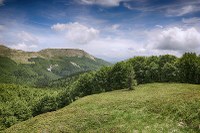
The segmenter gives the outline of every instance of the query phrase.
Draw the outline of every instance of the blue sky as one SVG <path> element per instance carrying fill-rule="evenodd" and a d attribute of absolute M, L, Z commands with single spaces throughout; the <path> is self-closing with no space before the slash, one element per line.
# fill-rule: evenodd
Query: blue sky
<path fill-rule="evenodd" d="M 185 52 L 193 52 L 200 53 L 200 0 L 140 0 L 0 0 L 0 43 L 13 48 L 29 51 L 37 51 L 46 48 L 77 48 L 82 49 L 95 56 L 113 62 L 129 58 L 138 55 L 145 55 L 143 56 L 166 54 L 173 54 L 179 56 Z"/>

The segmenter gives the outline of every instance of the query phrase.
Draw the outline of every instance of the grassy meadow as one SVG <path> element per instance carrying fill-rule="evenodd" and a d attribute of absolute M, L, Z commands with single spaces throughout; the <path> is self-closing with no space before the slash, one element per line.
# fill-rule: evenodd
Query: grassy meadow
<path fill-rule="evenodd" d="M 43 114 L 40 115 L 23 122 L 16 124 L 3 131 L 5 133 L 55 133 L 80 132 L 86 133 L 91 132 L 109 132 L 114 133 L 118 132 L 145 133 L 165 132 L 178 133 L 182 132 L 187 133 L 200 132 L 200 85 L 169 83 L 152 83 L 150 84 L 139 85 L 132 91 L 126 90 L 126 89 L 103 93 L 84 97 L 57 111 Z"/>

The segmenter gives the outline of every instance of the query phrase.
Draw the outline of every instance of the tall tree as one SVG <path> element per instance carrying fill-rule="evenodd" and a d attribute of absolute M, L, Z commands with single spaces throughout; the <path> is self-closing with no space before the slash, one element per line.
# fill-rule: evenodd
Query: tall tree
<path fill-rule="evenodd" d="M 132 65 L 135 72 L 135 77 L 136 75 L 135 79 L 136 78 L 138 83 L 145 83 L 146 81 L 146 71 L 147 67 L 146 60 L 147 62 L 147 57 L 146 57 L 139 56 L 135 57 L 131 59 L 130 58 L 128 62 Z"/>
<path fill-rule="evenodd" d="M 199 63 L 198 58 L 196 54 L 197 53 L 185 53 L 180 59 L 179 66 L 181 81 L 181 82 L 188 83 L 198 83 L 198 69 L 199 65 L 198 67 Z"/>
<path fill-rule="evenodd" d="M 131 64 L 127 62 L 121 62 L 116 64 L 115 64 L 112 69 L 109 76 L 110 76 L 110 80 L 109 81 L 111 85 L 112 88 L 114 89 L 118 89 L 127 88 L 132 89 L 132 85 L 133 86 L 135 85 L 133 84 L 135 81 L 133 82 L 134 78 L 135 80 L 135 75 L 134 70 Z"/>

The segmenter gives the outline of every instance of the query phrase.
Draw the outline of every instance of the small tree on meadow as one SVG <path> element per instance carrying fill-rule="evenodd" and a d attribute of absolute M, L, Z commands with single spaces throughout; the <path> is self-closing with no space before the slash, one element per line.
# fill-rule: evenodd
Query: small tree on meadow
<path fill-rule="evenodd" d="M 134 67 L 129 64 L 127 64 L 127 78 L 128 88 L 129 90 L 133 90 L 135 88 L 133 87 L 137 85 L 137 81 L 135 79 L 135 72 L 133 68 Z"/>
<path fill-rule="evenodd" d="M 109 76 L 110 76 L 110 83 L 112 88 L 114 89 L 118 89 L 129 88 L 130 90 L 133 89 L 133 86 L 136 85 L 135 74 L 134 70 L 131 64 L 126 62 L 122 62 L 115 64 L 112 69 Z"/>

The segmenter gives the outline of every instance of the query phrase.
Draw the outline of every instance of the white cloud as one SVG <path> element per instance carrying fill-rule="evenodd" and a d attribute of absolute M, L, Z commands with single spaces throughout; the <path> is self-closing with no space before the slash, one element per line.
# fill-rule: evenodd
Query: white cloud
<path fill-rule="evenodd" d="M 134 48 L 136 51 L 141 49 L 142 47 L 143 46 L 139 45 L 133 40 L 117 37 L 108 37 L 106 38 L 99 38 L 90 43 L 86 45 L 83 45 L 81 48 L 85 50 L 91 54 L 97 57 L 105 59 L 110 61 L 114 61 L 123 60 L 132 57 L 135 53 L 129 50 L 130 48 Z"/>
<path fill-rule="evenodd" d="M 167 15 L 170 16 L 182 16 L 190 13 L 195 12 L 200 10 L 199 7 L 198 7 L 194 5 L 188 5 L 186 6 L 185 6 L 178 8 L 177 7 L 173 9 L 170 9 L 170 7 L 167 11 Z"/>
<path fill-rule="evenodd" d="M 111 26 L 112 31 L 113 30 L 116 30 L 120 28 L 120 25 L 119 24 L 115 24 Z"/>
<path fill-rule="evenodd" d="M 88 27 L 84 25 L 77 22 L 73 22 L 75 23 L 59 24 L 59 23 L 52 26 L 51 28 L 56 31 L 60 31 L 60 32 L 64 33 L 66 38 L 73 42 L 81 44 L 85 44 L 93 40 L 98 36 L 99 32 L 100 31 L 96 29 L 91 27 Z"/>
<path fill-rule="evenodd" d="M 120 4 L 120 2 L 130 1 L 128 0 L 80 0 L 78 1 L 84 4 L 91 5 L 95 4 L 93 5 L 99 5 L 107 7 L 113 7 L 121 5 Z"/>
<path fill-rule="evenodd" d="M 126 3 L 122 4 L 125 5 L 123 6 L 129 9 L 129 10 L 133 10 L 134 9 L 130 4 Z"/>
<path fill-rule="evenodd" d="M 182 21 L 183 23 L 188 24 L 195 24 L 200 23 L 200 18 L 196 17 L 192 17 L 194 18 L 186 18 L 188 19 L 183 18 Z"/>
<path fill-rule="evenodd" d="M 39 42 L 38 41 L 37 37 L 35 37 L 35 36 L 30 34 L 30 33 L 23 31 L 19 33 L 17 34 L 19 35 L 17 35 L 20 40 L 24 42 L 35 43 Z"/>
<path fill-rule="evenodd" d="M 120 28 L 122 26 L 119 24 L 108 25 L 110 24 L 103 26 L 100 28 L 102 33 L 104 34 L 101 34 L 105 37 L 106 36 L 120 36 L 118 35 L 122 33 L 122 32 Z"/>
<path fill-rule="evenodd" d="M 58 31 L 62 31 L 66 30 L 68 26 L 66 25 L 68 24 L 62 24 L 58 23 L 56 24 L 52 26 L 51 25 L 51 29 Z"/>
<path fill-rule="evenodd" d="M 146 47 L 143 42 L 139 42 L 135 40 L 131 39 L 127 39 L 118 37 L 113 37 L 111 38 L 98 38 L 98 39 L 93 41 L 93 43 L 90 43 L 86 45 L 84 45 L 81 48 L 85 50 L 91 54 L 97 57 L 108 60 L 108 61 L 115 62 L 121 60 L 123 60 L 134 57 L 135 56 L 146 56 L 155 55 L 172 54 L 180 57 L 181 53 L 177 51 L 165 50 L 163 50 L 151 48 Z"/>
<path fill-rule="evenodd" d="M 98 21 L 98 23 L 93 23 L 92 19 L 88 19 L 85 21 L 80 21 L 77 19 L 75 23 L 57 24 L 54 25 L 50 28 L 58 32 L 51 32 L 45 29 L 22 26 L 21 27 L 19 23 L 14 26 L 16 28 L 9 28 L 12 26 L 8 25 L 4 26 L 4 30 L 0 36 L 2 36 L 0 40 L 9 46 L 12 46 L 13 48 L 20 49 L 28 51 L 36 50 L 40 50 L 44 48 L 77 48 L 82 49 L 95 56 L 104 59 L 111 61 L 117 61 L 133 57 L 133 56 L 138 55 L 144 56 L 166 54 L 180 55 L 184 52 L 188 51 L 192 51 L 200 53 L 200 45 L 199 41 L 200 35 L 198 28 L 190 28 L 193 26 L 184 27 L 184 29 L 178 28 L 180 25 L 180 23 L 173 25 L 165 25 L 162 29 L 162 25 L 158 25 L 153 27 L 149 32 L 145 27 L 141 27 L 135 28 L 134 26 L 129 29 L 124 28 L 124 23 L 120 23 L 120 26 L 118 23 L 114 24 L 102 21 Z M 191 23 L 198 20 L 198 18 L 183 19 L 183 23 Z M 85 45 L 75 45 L 78 43 L 85 43 Z M 87 25 L 93 25 L 91 27 Z M 148 44 L 147 46 L 144 44 Z"/>
<path fill-rule="evenodd" d="M 182 52 L 191 51 L 196 52 L 200 52 L 198 51 L 200 48 L 200 32 L 199 32 L 194 28 L 183 29 L 176 27 L 172 27 L 174 28 L 169 28 L 161 30 L 153 31 L 148 34 L 150 34 L 149 43 L 147 46 L 147 49 L 167 50 L 177 51 Z"/>
<path fill-rule="evenodd" d="M 32 48 L 37 48 L 37 45 L 28 45 L 23 42 L 21 43 L 19 43 L 15 45 L 11 45 L 12 48 L 20 50 L 28 51 L 32 51 L 34 49 Z"/>
<path fill-rule="evenodd" d="M 133 29 L 133 31 L 128 31 L 134 34 L 126 34 L 127 31 L 124 31 L 117 28 L 118 26 L 111 25 L 109 29 L 118 29 L 116 32 L 119 33 L 114 35 L 110 34 L 103 34 L 103 36 L 99 36 L 98 38 L 94 38 L 93 41 L 89 41 L 86 45 L 76 45 L 72 43 L 67 42 L 66 44 L 72 44 L 64 46 L 82 49 L 95 56 L 101 58 L 111 61 L 117 61 L 126 59 L 132 57 L 136 55 L 145 56 L 154 55 L 171 54 L 179 56 L 184 52 L 190 51 L 200 53 L 200 33 L 194 28 L 188 28 L 184 29 L 177 27 L 170 27 L 166 28 L 160 25 L 155 26 L 152 30 L 148 31 L 143 29 Z M 66 33 L 66 24 L 62 25 L 52 26 L 52 29 Z M 105 29 L 100 32 L 106 33 Z"/>
<path fill-rule="evenodd" d="M 136 2 L 136 4 L 134 4 L 126 2 L 123 3 L 123 6 L 130 10 L 135 10 L 143 12 L 159 12 L 163 13 L 167 16 L 170 17 L 179 16 L 183 16 L 188 14 L 193 13 L 200 11 L 199 4 L 200 6 L 200 1 L 194 0 L 188 0 L 190 1 L 183 0 L 179 0 L 170 4 L 166 4 L 162 5 L 162 4 L 158 6 L 154 6 L 149 2 L 148 1 L 150 0 L 135 0 Z M 139 5 L 138 7 L 137 3 L 138 1 Z M 144 6 L 140 6 L 141 3 Z"/>
<path fill-rule="evenodd" d="M 4 0 L 0 0 L 0 6 L 4 4 Z"/>
<path fill-rule="evenodd" d="M 9 45 L 11 46 L 10 47 L 14 48 L 15 49 L 28 51 L 32 51 L 38 47 L 39 42 L 38 38 L 34 35 L 30 33 L 23 31 L 20 32 L 14 36 L 16 37 L 13 43 Z"/>
<path fill-rule="evenodd" d="M 5 25 L 0 25 L 0 31 L 3 31 L 5 27 L 3 26 Z"/>
<path fill-rule="evenodd" d="M 200 18 L 198 17 L 194 17 L 190 18 L 183 18 L 182 21 L 182 25 L 185 27 L 193 27 L 199 31 L 200 31 Z"/>
<path fill-rule="evenodd" d="M 155 27 L 163 29 L 162 28 L 164 27 L 161 25 L 155 25 Z"/>

